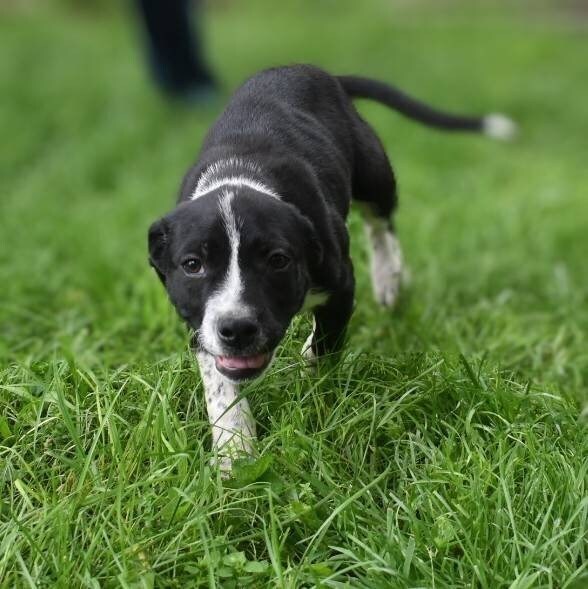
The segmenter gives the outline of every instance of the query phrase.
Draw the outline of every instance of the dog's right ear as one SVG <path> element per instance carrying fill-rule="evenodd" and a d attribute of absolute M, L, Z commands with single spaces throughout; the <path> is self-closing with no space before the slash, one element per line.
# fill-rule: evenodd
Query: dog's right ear
<path fill-rule="evenodd" d="M 164 217 L 152 224 L 149 229 L 148 236 L 149 259 L 150 265 L 154 268 L 163 284 L 165 285 L 166 279 L 166 275 L 169 270 L 170 265 L 169 248 L 169 223 Z"/>

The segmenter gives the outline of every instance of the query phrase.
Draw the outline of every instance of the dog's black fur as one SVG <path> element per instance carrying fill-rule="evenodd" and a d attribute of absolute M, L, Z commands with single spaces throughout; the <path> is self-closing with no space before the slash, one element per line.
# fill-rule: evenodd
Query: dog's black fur
<path fill-rule="evenodd" d="M 180 315 L 196 332 L 200 329 L 208 300 L 218 289 L 227 275 L 230 244 L 219 211 L 219 201 L 226 187 L 220 187 L 194 200 L 190 200 L 204 174 L 220 161 L 230 161 L 222 170 L 226 176 L 252 175 L 281 198 L 272 198 L 247 186 L 236 187 L 231 205 L 240 228 L 239 262 L 244 286 L 242 301 L 252 310 L 248 335 L 223 342 L 222 349 L 205 351 L 215 354 L 242 356 L 273 351 L 311 290 L 326 293 L 329 297 L 314 310 L 316 325 L 312 348 L 316 355 L 335 350 L 341 342 L 353 308 L 354 278 L 345 223 L 352 197 L 362 202 L 393 231 L 392 216 L 397 204 L 395 176 L 380 140 L 352 105 L 352 97 L 367 97 L 383 102 L 426 124 L 450 130 L 482 131 L 484 118 L 452 116 L 434 110 L 382 83 L 355 77 L 335 77 L 315 67 L 302 65 L 265 70 L 241 85 L 207 135 L 198 160 L 185 176 L 176 209 L 151 227 L 149 234 L 150 259 Z M 205 268 L 199 274 L 187 273 L 182 261 L 193 257 Z M 236 380 L 259 374 L 257 370 L 228 374 Z M 282 255 L 288 260 L 285 268 L 275 267 L 274 261 Z M 255 172 L 250 171 L 250 163 L 255 162 Z"/>

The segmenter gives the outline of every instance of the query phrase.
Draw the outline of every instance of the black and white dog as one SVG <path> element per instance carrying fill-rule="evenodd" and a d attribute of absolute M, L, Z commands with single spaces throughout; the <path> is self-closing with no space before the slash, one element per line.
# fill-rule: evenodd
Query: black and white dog
<path fill-rule="evenodd" d="M 381 141 L 352 105 L 351 98 L 368 98 L 381 102 L 418 121 L 441 129 L 479 132 L 505 139 L 514 133 L 514 124 L 505 116 L 465 117 L 441 113 L 381 82 L 353 76 L 335 77 L 313 66 L 301 65 L 271 69 L 257 74 L 238 89 L 204 141 L 199 160 L 185 175 L 176 209 L 152 225 L 149 231 L 149 257 L 179 314 L 194 331 L 193 342 L 204 384 L 208 414 L 222 470 L 231 470 L 231 458 L 240 452 L 251 453 L 256 428 L 246 399 L 237 400 L 239 383 L 259 376 L 267 368 L 293 317 L 302 310 L 312 309 L 315 327 L 303 350 L 308 359 L 336 350 L 341 344 L 353 307 L 354 279 L 345 222 L 352 197 L 363 205 L 367 237 L 371 246 L 371 274 L 375 299 L 384 306 L 393 306 L 398 294 L 402 270 L 402 257 L 392 218 L 397 202 L 395 178 Z"/>

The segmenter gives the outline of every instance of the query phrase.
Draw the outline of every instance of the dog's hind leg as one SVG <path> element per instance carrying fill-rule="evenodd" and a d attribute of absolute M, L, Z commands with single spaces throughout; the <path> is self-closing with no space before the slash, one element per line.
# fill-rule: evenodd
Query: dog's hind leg
<path fill-rule="evenodd" d="M 215 369 L 213 356 L 205 352 L 196 352 L 197 358 L 203 382 L 207 411 L 212 430 L 213 451 L 217 452 L 217 459 L 213 460 L 219 467 L 223 476 L 229 476 L 232 466 L 232 460 L 240 456 L 253 454 L 253 447 L 256 435 L 255 422 L 251 414 L 247 400 L 243 398 L 238 400 L 239 391 L 238 386 L 225 378 Z"/>
<path fill-rule="evenodd" d="M 382 305 L 391 307 L 396 303 L 399 293 L 402 280 L 403 268 L 402 254 L 398 239 L 389 222 L 369 212 L 364 212 L 365 222 L 365 231 L 370 247 L 370 267 L 373 293 L 376 300 Z"/>
<path fill-rule="evenodd" d="M 400 288 L 403 270 L 402 255 L 399 242 L 394 230 L 393 215 L 397 205 L 396 182 L 390 163 L 378 138 L 368 125 L 361 121 L 358 127 L 356 149 L 356 162 L 353 185 L 355 200 L 361 204 L 360 208 L 364 217 L 366 234 L 370 247 L 370 268 L 374 296 L 381 305 L 392 307 L 397 300 Z"/>

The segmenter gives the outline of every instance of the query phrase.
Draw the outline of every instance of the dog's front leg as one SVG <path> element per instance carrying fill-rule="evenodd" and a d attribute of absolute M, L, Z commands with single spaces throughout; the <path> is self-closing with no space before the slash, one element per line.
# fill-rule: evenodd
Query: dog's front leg
<path fill-rule="evenodd" d="M 354 290 L 354 278 L 351 260 L 348 260 L 341 270 L 341 280 L 339 286 L 330 294 L 326 302 L 316 307 L 313 311 L 313 331 L 303 347 L 303 354 L 309 364 L 313 365 L 318 357 L 339 351 L 344 341 L 346 329 L 353 310 Z"/>
<path fill-rule="evenodd" d="M 212 430 L 213 449 L 217 454 L 218 459 L 214 461 L 225 475 L 230 474 L 233 459 L 243 455 L 249 455 L 253 454 L 256 433 L 255 422 L 252 417 L 247 400 L 243 399 L 238 400 L 239 390 L 238 385 L 223 377 L 215 368 L 214 358 L 208 353 L 199 351 L 196 355 L 203 381 L 207 411 Z"/>

